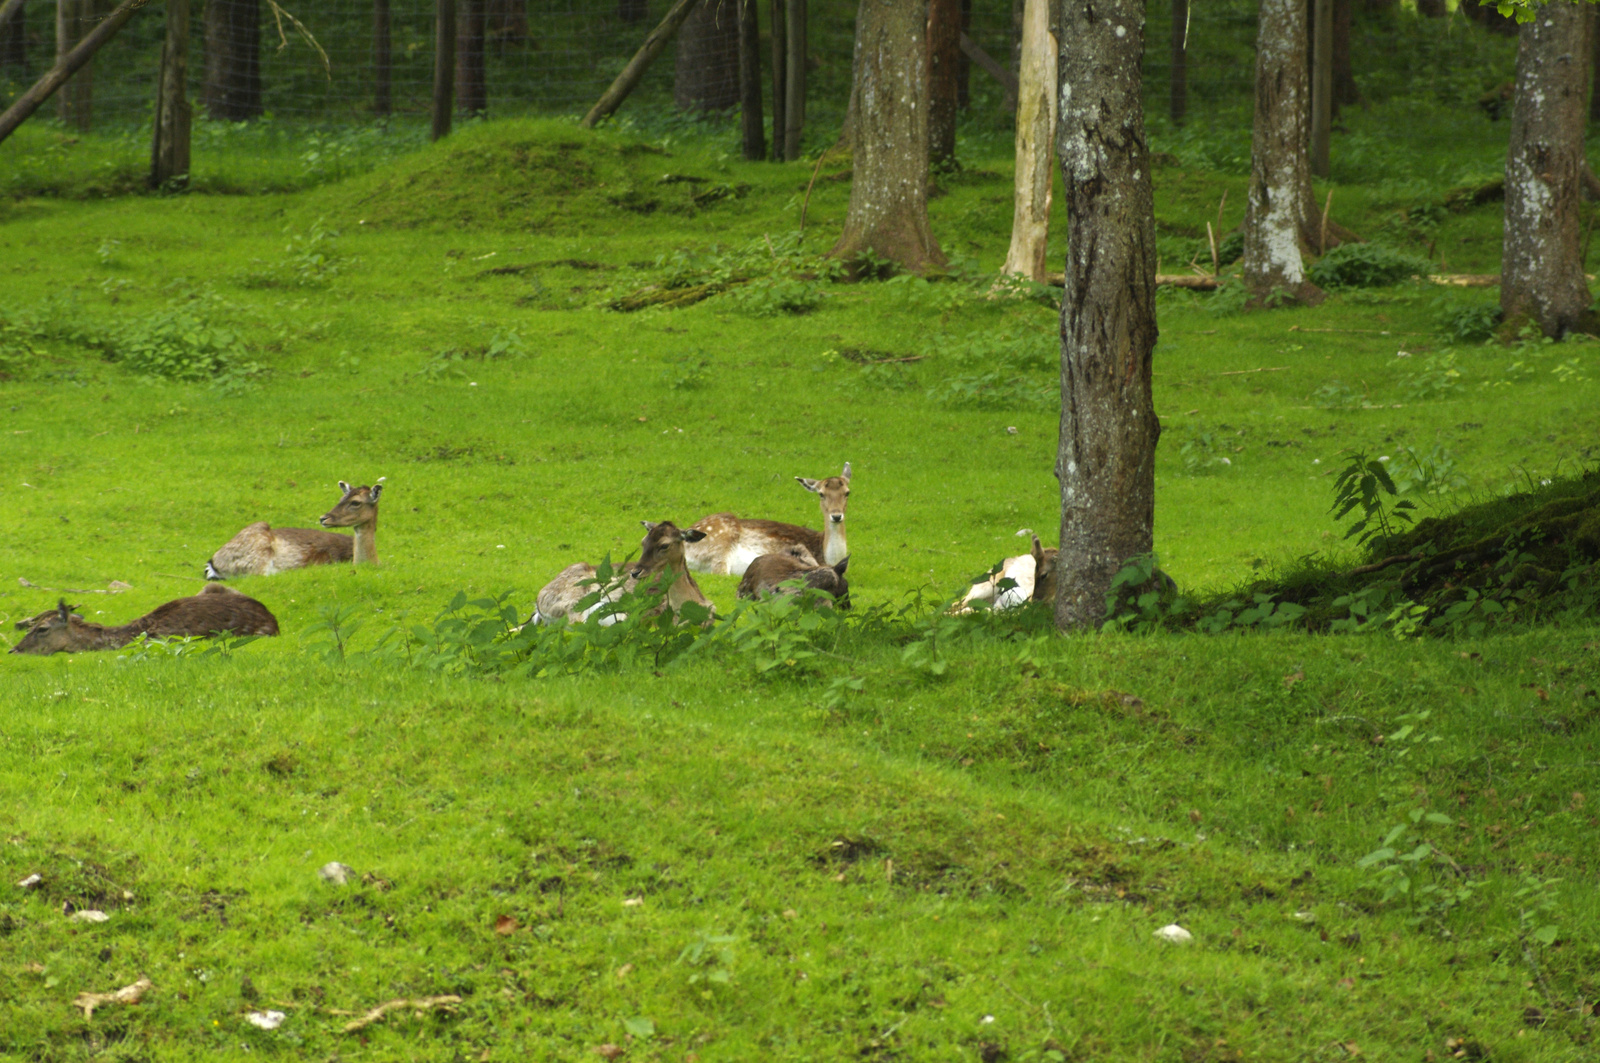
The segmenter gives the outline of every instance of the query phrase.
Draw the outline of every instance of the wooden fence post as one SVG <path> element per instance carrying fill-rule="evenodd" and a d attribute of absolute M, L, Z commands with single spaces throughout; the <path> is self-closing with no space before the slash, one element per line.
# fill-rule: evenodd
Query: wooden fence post
<path fill-rule="evenodd" d="M 435 61 L 432 107 L 432 139 L 437 141 L 451 132 L 456 49 L 456 21 L 455 0 L 436 0 Z"/>
<path fill-rule="evenodd" d="M 190 168 L 191 106 L 187 97 L 187 73 L 190 21 L 190 0 L 166 0 L 166 35 L 162 53 L 152 140 L 151 188 L 159 189 L 177 183 L 186 183 Z"/>

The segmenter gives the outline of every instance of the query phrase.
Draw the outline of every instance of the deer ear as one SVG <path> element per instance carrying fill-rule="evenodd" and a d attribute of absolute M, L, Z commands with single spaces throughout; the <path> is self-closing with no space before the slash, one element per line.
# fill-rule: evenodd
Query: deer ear
<path fill-rule="evenodd" d="M 849 557 L 847 556 L 838 563 L 832 568 L 839 577 L 844 577 L 849 561 Z"/>
<path fill-rule="evenodd" d="M 381 483 L 371 488 L 369 496 L 369 502 L 373 504 L 378 503 L 383 490 Z"/>
<path fill-rule="evenodd" d="M 641 525 L 649 532 L 653 532 L 658 525 L 656 523 L 645 520 L 641 520 Z"/>
<path fill-rule="evenodd" d="M 814 479 L 799 477 L 795 477 L 796 481 L 809 491 L 816 493 L 820 493 L 821 483 Z"/>
<path fill-rule="evenodd" d="M 350 484 L 344 481 L 340 480 L 337 483 L 342 493 L 348 495 L 352 489 Z"/>
<path fill-rule="evenodd" d="M 64 599 L 58 599 L 58 615 L 61 621 L 65 623 L 69 621 L 73 612 L 76 607 L 68 605 Z"/>
<path fill-rule="evenodd" d="M 1031 553 L 1037 565 L 1042 564 L 1044 559 L 1042 545 L 1037 535 L 1032 535 L 1032 542 Z"/>
<path fill-rule="evenodd" d="M 698 542 L 705 538 L 705 532 L 697 529 L 692 528 L 681 531 L 681 538 L 683 542 L 690 543 Z"/>
<path fill-rule="evenodd" d="M 844 464 L 841 478 L 848 484 L 851 478 L 851 465 L 847 460 Z"/>

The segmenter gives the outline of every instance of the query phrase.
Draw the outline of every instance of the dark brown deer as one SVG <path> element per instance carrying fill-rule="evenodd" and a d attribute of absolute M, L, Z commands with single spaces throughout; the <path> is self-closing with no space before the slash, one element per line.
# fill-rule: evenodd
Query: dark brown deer
<path fill-rule="evenodd" d="M 1056 590 L 1056 560 L 1059 551 L 1055 548 L 1043 548 L 1038 537 L 1029 529 L 1023 528 L 1016 535 L 1029 535 L 1032 540 L 1031 553 L 1005 559 L 987 578 L 975 583 L 952 611 L 959 613 L 970 612 L 975 602 L 987 602 L 993 610 L 1011 609 L 1030 601 L 1054 602 Z M 1001 580 L 1011 580 L 1016 586 L 1002 590 L 998 586 Z"/>
<path fill-rule="evenodd" d="M 275 617 L 261 602 L 215 583 L 191 597 L 172 600 L 128 624 L 112 627 L 83 621 L 62 598 L 57 608 L 27 620 L 29 630 L 10 653 L 48 655 L 56 653 L 119 649 L 143 635 L 150 637 L 235 635 L 276 636 L 280 631 Z"/>
<path fill-rule="evenodd" d="M 851 466 L 846 461 L 841 475 L 821 480 L 796 477 L 798 483 L 818 495 L 823 517 L 823 530 L 818 532 L 809 528 L 769 520 L 740 518 L 731 513 L 717 513 L 702 518 L 692 528 L 704 533 L 704 539 L 689 546 L 686 553 L 689 570 L 705 573 L 743 575 L 752 561 L 766 554 L 794 553 L 796 548 L 803 548 L 813 559 L 827 565 L 835 565 L 849 554 L 845 531 L 845 511 L 850 490 Z"/>
<path fill-rule="evenodd" d="M 266 521 L 258 521 L 245 527 L 213 555 L 206 565 L 205 575 L 208 580 L 220 580 L 246 575 L 268 575 L 310 565 L 344 562 L 377 563 L 375 540 L 377 510 L 384 478 L 380 478 L 375 485 L 355 487 L 339 480 L 342 496 L 338 504 L 319 519 L 323 528 L 354 527 L 354 537 L 318 529 L 296 528 L 272 528 Z"/>
<path fill-rule="evenodd" d="M 666 598 L 658 612 L 670 607 L 675 617 L 684 601 L 694 601 L 710 609 L 715 608 L 704 596 L 687 569 L 684 560 L 684 545 L 700 541 L 704 534 L 693 529 L 681 530 L 670 522 L 654 523 L 642 522 L 648 532 L 641 543 L 641 554 L 638 562 L 617 564 L 613 578 L 603 589 L 599 586 L 597 568 L 593 565 L 579 562 L 567 567 L 540 591 L 529 623 L 584 622 L 603 606 L 638 588 L 643 583 L 646 593 L 664 593 Z M 600 599 L 586 609 L 578 610 L 579 602 L 598 589 L 603 591 Z M 625 618 L 625 614 L 612 613 L 602 618 L 600 623 L 609 624 Z M 667 574 L 676 572 L 670 584 L 664 586 Z"/>
<path fill-rule="evenodd" d="M 848 556 L 832 566 L 817 564 L 813 561 L 800 559 L 790 554 L 768 554 L 755 559 L 746 570 L 737 590 L 738 597 L 752 599 L 763 598 L 776 593 L 795 594 L 804 589 L 814 589 L 828 596 L 823 602 L 829 604 L 836 601 L 841 608 L 849 608 L 849 588 L 845 575 L 848 564 Z"/>

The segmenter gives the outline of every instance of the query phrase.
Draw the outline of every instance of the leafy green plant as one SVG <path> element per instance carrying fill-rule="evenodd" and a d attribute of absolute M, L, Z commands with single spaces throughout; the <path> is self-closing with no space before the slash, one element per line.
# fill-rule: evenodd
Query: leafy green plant
<path fill-rule="evenodd" d="M 1366 400 L 1365 394 L 1355 390 L 1336 378 L 1320 387 L 1310 395 L 1312 405 L 1322 409 L 1342 409 L 1357 408 L 1363 406 Z"/>
<path fill-rule="evenodd" d="M 1231 459 L 1220 452 L 1221 448 L 1217 435 L 1196 425 L 1185 425 L 1179 449 L 1180 460 L 1186 473 L 1192 476 L 1233 465 Z"/>
<path fill-rule="evenodd" d="M 300 232 L 291 227 L 283 230 L 287 240 L 282 257 L 274 263 L 263 263 L 258 260 L 255 268 L 238 275 L 237 282 L 245 288 L 321 288 L 343 272 L 351 263 L 338 248 L 339 231 L 326 228 L 323 218 L 318 218 L 306 231 Z"/>
<path fill-rule="evenodd" d="M 1374 243 L 1350 243 L 1334 248 L 1311 266 L 1307 276 L 1313 283 L 1326 288 L 1360 288 L 1389 286 L 1419 275 L 1425 277 L 1435 268 L 1429 260 Z"/>
<path fill-rule="evenodd" d="M 1492 338 L 1503 318 L 1503 313 L 1498 305 L 1493 303 L 1454 305 L 1446 304 L 1438 319 L 1441 330 L 1454 342 L 1463 343 L 1481 342 Z"/>
<path fill-rule="evenodd" d="M 1335 481 L 1335 499 L 1331 509 L 1337 522 L 1354 511 L 1359 511 L 1360 515 L 1345 532 L 1345 538 L 1356 538 L 1361 545 L 1378 535 L 1388 539 L 1396 534 L 1401 522 L 1410 523 L 1415 505 L 1407 499 L 1395 502 L 1392 507 L 1384 506 L 1383 495 L 1395 496 L 1399 493 L 1393 480 L 1381 461 L 1368 459 L 1362 451 L 1347 451 L 1349 459 Z"/>
<path fill-rule="evenodd" d="M 714 935 L 701 933 L 688 943 L 679 954 L 676 962 L 690 969 L 688 984 L 708 983 L 714 985 L 727 985 L 731 980 L 736 956 L 731 945 L 738 939 L 732 935 Z"/>
<path fill-rule="evenodd" d="M 1357 866 L 1369 872 L 1369 884 L 1381 894 L 1380 903 L 1387 904 L 1397 899 L 1402 900 L 1409 909 L 1413 926 L 1430 919 L 1437 920 L 1472 901 L 1482 886 L 1481 882 L 1466 877 L 1455 863 L 1427 837 L 1427 826 L 1443 827 L 1453 825 L 1454 820 L 1443 814 L 1414 808 L 1405 820 L 1391 828 L 1385 835 L 1379 847 L 1357 861 Z M 1412 729 L 1408 725 L 1395 733 L 1402 738 Z"/>
<path fill-rule="evenodd" d="M 1393 477 L 1396 493 L 1402 495 L 1416 493 L 1438 496 L 1448 494 L 1467 486 L 1468 480 L 1457 470 L 1454 452 L 1437 443 L 1426 455 L 1408 446 L 1399 448 L 1398 452 L 1405 460 L 1396 462 L 1396 471 Z"/>
<path fill-rule="evenodd" d="M 760 676 L 799 676 L 815 673 L 823 656 L 831 656 L 831 647 L 836 645 L 843 622 L 844 611 L 832 607 L 832 601 L 814 590 L 797 594 L 777 594 L 743 606 L 729 622 L 726 639 Z"/>
<path fill-rule="evenodd" d="M 772 276 L 758 279 L 733 289 L 727 297 L 740 311 L 759 317 L 806 314 L 818 308 L 827 296 L 819 283 L 798 278 Z"/>
<path fill-rule="evenodd" d="M 1052 331 L 1015 335 L 980 331 L 957 337 L 940 334 L 924 348 L 923 355 L 941 365 L 940 381 L 928 390 L 928 398 L 956 407 L 987 408 L 1049 408 L 1059 401 L 1059 342 Z"/>
<path fill-rule="evenodd" d="M 689 355 L 681 355 L 673 359 L 661 374 L 663 382 L 672 390 L 681 391 L 699 390 L 709 385 L 714 379 L 715 362 L 712 356 L 700 353 Z"/>
<path fill-rule="evenodd" d="M 1455 351 L 1446 350 L 1425 357 L 1418 370 L 1403 377 L 1406 398 L 1411 401 L 1428 401 L 1461 392 L 1461 373 L 1456 364 Z"/>
<path fill-rule="evenodd" d="M 94 339 L 108 358 L 145 377 L 181 381 L 221 379 L 235 388 L 265 375 L 265 368 L 247 359 L 243 339 L 237 330 L 217 323 L 215 317 L 232 309 L 208 289 L 178 295 L 163 308 L 116 324 Z"/>

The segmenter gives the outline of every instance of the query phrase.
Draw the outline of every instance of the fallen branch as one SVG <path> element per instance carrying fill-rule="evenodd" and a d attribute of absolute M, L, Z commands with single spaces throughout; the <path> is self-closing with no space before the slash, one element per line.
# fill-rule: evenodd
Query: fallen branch
<path fill-rule="evenodd" d="M 73 1006 L 82 1009 L 86 1020 L 90 1018 L 97 1007 L 104 1004 L 138 1004 L 145 993 L 152 989 L 153 985 L 148 978 L 142 977 L 135 983 L 112 992 L 102 993 L 81 992 L 72 1002 Z"/>
<path fill-rule="evenodd" d="M 388 1013 L 398 1010 L 413 1009 L 420 1012 L 438 1009 L 450 1010 L 461 1001 L 461 997 L 454 995 L 439 996 L 410 999 L 397 999 L 378 1005 L 342 1027 L 344 1033 L 356 1032 L 382 1020 Z M 332 1014 L 353 1014 L 329 1009 Z"/>
<path fill-rule="evenodd" d="M 124 0 L 50 70 L 16 100 L 0 117 L 0 143 L 4 140 L 63 84 L 88 63 L 97 51 L 131 19 L 133 15 L 148 4 L 151 0 Z"/>
<path fill-rule="evenodd" d="M 1156 279 L 1157 287 L 1171 287 L 1205 291 L 1215 290 L 1222 285 L 1224 278 L 1209 274 L 1191 274 L 1163 275 L 1157 274 Z M 1047 283 L 1056 287 L 1064 287 L 1064 272 L 1048 274 Z"/>
<path fill-rule="evenodd" d="M 1013 99 L 1019 94 L 1019 82 L 1017 76 L 1000 64 L 990 56 L 965 33 L 961 33 L 959 43 L 960 49 L 971 60 L 1001 83 Z"/>
<path fill-rule="evenodd" d="M 597 123 L 613 114 L 636 86 L 648 68 L 690 13 L 697 0 L 677 0 L 660 24 L 649 34 L 641 47 L 580 123 L 580 128 L 593 129 Z"/>
<path fill-rule="evenodd" d="M 650 286 L 618 298 L 608 304 L 609 308 L 621 312 L 633 312 L 653 307 L 678 308 L 689 306 L 709 298 L 746 281 L 738 280 L 724 283 L 716 282 L 679 288 L 663 288 Z"/>
<path fill-rule="evenodd" d="M 1345 573 L 1346 578 L 1375 573 L 1395 564 L 1416 561 L 1420 555 L 1416 553 L 1410 553 L 1399 555 L 1394 555 L 1373 563 L 1360 566 Z"/>
<path fill-rule="evenodd" d="M 1252 373 L 1269 372 L 1285 371 L 1290 367 L 1263 367 L 1253 369 L 1234 371 L 1229 371 L 1216 374 L 1220 376 L 1243 375 Z"/>
<path fill-rule="evenodd" d="M 25 577 L 19 577 L 18 581 L 20 585 L 26 588 L 44 590 L 50 593 L 69 594 L 97 593 L 102 594 L 115 594 L 132 589 L 132 585 L 119 580 L 110 581 L 106 589 L 63 589 L 43 587 L 33 583 Z"/>

